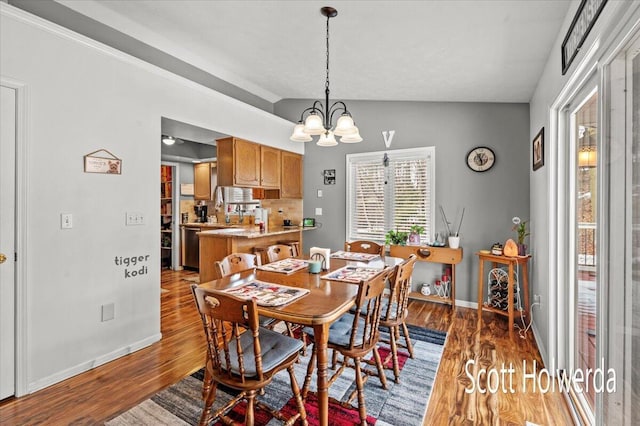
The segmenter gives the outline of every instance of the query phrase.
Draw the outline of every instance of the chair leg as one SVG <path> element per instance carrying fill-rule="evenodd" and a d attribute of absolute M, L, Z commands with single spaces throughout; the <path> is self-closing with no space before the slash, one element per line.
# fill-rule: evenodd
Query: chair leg
<path fill-rule="evenodd" d="M 400 376 L 398 357 L 398 349 L 397 345 L 396 334 L 398 332 L 398 328 L 399 327 L 395 326 L 390 328 L 390 342 L 392 358 L 393 370 L 396 384 L 400 382 L 399 376 Z"/>
<path fill-rule="evenodd" d="M 210 386 L 208 387 L 208 391 L 206 395 L 207 396 L 203 396 L 204 402 L 204 406 L 199 423 L 200 426 L 204 426 L 208 425 L 209 421 L 210 421 L 211 409 L 216 397 L 217 383 L 212 381 Z"/>
<path fill-rule="evenodd" d="M 378 370 L 378 375 L 382 386 L 384 390 L 388 389 L 386 378 L 386 377 L 379 352 L 376 345 L 375 347 L 374 345 L 373 350 L 376 366 Z"/>
<path fill-rule="evenodd" d="M 312 347 L 312 353 L 308 364 L 307 371 L 304 382 L 302 390 L 302 399 L 304 400 L 306 399 L 309 388 L 311 382 L 311 378 L 313 373 L 316 362 L 316 358 L 317 356 L 316 352 L 315 343 Z"/>
<path fill-rule="evenodd" d="M 253 426 L 255 421 L 255 401 L 256 391 L 249 391 L 246 396 L 247 402 L 246 410 L 245 415 L 245 426 Z"/>
<path fill-rule="evenodd" d="M 364 394 L 364 384 L 362 376 L 362 372 L 360 364 L 360 358 L 354 358 L 354 366 L 356 374 L 356 383 L 358 398 L 358 402 L 359 414 L 362 426 L 366 426 L 367 424 L 366 419 L 367 415 Z"/>
<path fill-rule="evenodd" d="M 303 399 L 302 400 L 301 394 L 295 375 L 294 367 L 290 366 L 287 370 L 288 370 L 290 378 L 291 386 L 292 391 L 295 398 L 297 407 L 300 414 L 300 420 L 302 425 L 307 426 L 308 424 L 306 417 L 306 412 Z"/>
<path fill-rule="evenodd" d="M 207 366 L 205 366 L 204 373 L 203 382 L 202 397 L 205 401 L 212 385 L 211 375 Z"/>
<path fill-rule="evenodd" d="M 408 328 L 405 322 L 403 320 L 402 324 L 403 332 L 405 338 L 407 350 L 409 351 L 410 357 L 410 358 L 414 359 L 413 345 L 412 347 L 411 339 L 409 333 Z"/>

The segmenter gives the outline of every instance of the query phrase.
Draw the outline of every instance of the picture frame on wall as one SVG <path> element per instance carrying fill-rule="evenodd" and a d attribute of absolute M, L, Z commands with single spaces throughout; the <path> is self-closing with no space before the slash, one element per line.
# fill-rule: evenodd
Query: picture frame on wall
<path fill-rule="evenodd" d="M 326 185 L 334 185 L 336 182 L 335 169 L 328 169 L 330 170 L 325 170 L 323 171 L 324 183 Z"/>
<path fill-rule="evenodd" d="M 535 137 L 532 142 L 532 166 L 534 172 L 544 165 L 544 126 Z"/>

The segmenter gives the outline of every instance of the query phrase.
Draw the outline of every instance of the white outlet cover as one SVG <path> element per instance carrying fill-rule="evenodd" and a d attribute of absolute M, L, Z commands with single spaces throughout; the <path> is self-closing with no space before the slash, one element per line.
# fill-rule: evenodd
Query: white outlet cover
<path fill-rule="evenodd" d="M 323 215 L 322 214 L 322 208 L 318 207 L 319 208 L 315 208 L 315 214 L 319 216 Z"/>

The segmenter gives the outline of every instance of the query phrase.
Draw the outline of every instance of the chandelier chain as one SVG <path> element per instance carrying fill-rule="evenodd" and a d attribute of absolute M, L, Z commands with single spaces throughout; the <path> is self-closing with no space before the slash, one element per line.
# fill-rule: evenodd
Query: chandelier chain
<path fill-rule="evenodd" d="M 325 88 L 327 92 L 329 89 L 329 24 L 330 16 L 327 16 L 326 35 L 326 77 Z"/>

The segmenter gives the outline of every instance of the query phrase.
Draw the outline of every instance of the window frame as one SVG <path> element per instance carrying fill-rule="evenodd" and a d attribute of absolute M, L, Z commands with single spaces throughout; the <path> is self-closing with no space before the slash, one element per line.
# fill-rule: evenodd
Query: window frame
<path fill-rule="evenodd" d="M 435 163 L 435 146 L 368 152 L 361 153 L 347 154 L 345 163 L 346 169 L 346 199 L 345 232 L 345 240 L 350 241 L 356 237 L 352 237 L 351 220 L 355 212 L 354 208 L 355 204 L 353 201 L 356 192 L 354 178 L 351 168 L 351 163 L 365 161 L 373 159 L 378 159 L 382 162 L 385 153 L 392 162 L 394 158 L 411 157 L 417 157 L 426 159 L 427 165 L 427 184 L 429 196 L 427 214 L 429 226 L 427 234 L 423 234 L 426 241 L 432 241 L 435 234 L 436 216 L 436 185 L 435 180 L 436 174 Z M 384 209 L 385 219 L 385 226 L 389 228 L 391 220 L 391 203 L 385 203 Z M 384 238 L 381 240 L 373 240 L 384 245 Z M 390 229 L 385 229 L 385 233 Z"/>

